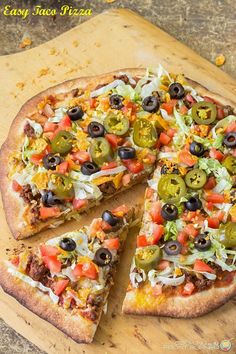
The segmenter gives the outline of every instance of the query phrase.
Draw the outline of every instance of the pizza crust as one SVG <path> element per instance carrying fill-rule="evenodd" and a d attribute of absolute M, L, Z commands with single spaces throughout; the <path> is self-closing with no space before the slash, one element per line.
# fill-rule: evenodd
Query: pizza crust
<path fill-rule="evenodd" d="M 40 101 L 46 96 L 68 92 L 76 88 L 83 89 L 93 89 L 99 84 L 106 84 L 114 79 L 114 75 L 118 75 L 121 71 L 129 74 L 132 76 L 143 76 L 145 73 L 145 69 L 124 69 L 97 76 L 84 77 L 67 81 L 58 85 L 52 87 L 40 93 L 29 100 L 24 104 L 12 123 L 7 139 L 1 148 L 0 155 L 1 164 L 0 165 L 0 175 L 1 181 L 0 188 L 2 196 L 3 205 L 5 212 L 8 225 L 15 239 L 23 239 L 50 227 L 53 223 L 59 221 L 60 217 L 56 219 L 51 218 L 51 219 L 45 222 L 41 222 L 33 226 L 23 220 L 23 212 L 26 208 L 22 198 L 17 193 L 12 190 L 11 184 L 7 176 L 8 174 L 8 162 L 12 151 L 19 151 L 22 144 L 22 134 L 25 122 L 25 118 L 35 111 L 35 108 Z M 191 85 L 203 95 L 209 95 L 226 105 L 230 105 L 236 109 L 236 103 L 210 92 L 205 88 L 199 84 L 189 79 L 187 79 Z M 88 209 L 97 203 L 93 203 L 84 209 L 81 209 L 81 212 Z"/>
<path fill-rule="evenodd" d="M 236 275 L 233 281 L 229 286 L 219 288 L 215 287 L 202 291 L 190 296 L 170 296 L 166 298 L 162 295 L 157 296 L 141 294 L 140 289 L 136 289 L 128 290 L 123 303 L 122 312 L 128 314 L 148 315 L 173 317 L 174 318 L 190 318 L 202 316 L 216 309 L 224 304 L 236 295 Z M 146 298 L 140 301 L 140 297 L 145 297 Z M 136 298 L 138 293 L 138 299 Z"/>
<path fill-rule="evenodd" d="M 4 264 L 0 264 L 0 282 L 4 291 L 13 297 L 24 306 L 45 320 L 49 322 L 74 340 L 79 343 L 91 343 L 93 339 L 99 320 L 95 323 L 86 319 L 79 314 L 72 315 L 71 312 L 53 303 L 48 295 L 33 287 L 8 273 L 7 268 Z"/>

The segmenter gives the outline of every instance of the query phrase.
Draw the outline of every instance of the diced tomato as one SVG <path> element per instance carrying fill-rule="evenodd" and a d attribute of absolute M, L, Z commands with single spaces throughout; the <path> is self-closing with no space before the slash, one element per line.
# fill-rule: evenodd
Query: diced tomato
<path fill-rule="evenodd" d="M 53 289 L 55 294 L 58 296 L 64 291 L 69 283 L 69 280 L 67 279 L 62 279 L 58 280 L 54 285 L 53 283 Z"/>
<path fill-rule="evenodd" d="M 10 260 L 10 261 L 13 265 L 17 267 L 19 264 L 20 260 L 19 255 L 13 255 Z"/>
<path fill-rule="evenodd" d="M 223 107 L 218 106 L 217 109 L 217 119 L 219 120 L 224 118 L 225 116 L 224 110 Z"/>
<path fill-rule="evenodd" d="M 214 208 L 214 204 L 211 202 L 207 202 L 206 204 L 206 208 L 210 211 L 212 211 Z"/>
<path fill-rule="evenodd" d="M 131 102 L 129 102 L 123 107 L 122 108 L 123 113 L 129 113 L 129 111 L 131 115 L 137 114 L 136 113 L 137 108 L 136 104 L 130 101 Z"/>
<path fill-rule="evenodd" d="M 236 121 L 231 122 L 229 125 L 228 125 L 226 129 L 226 133 L 232 132 L 236 132 Z"/>
<path fill-rule="evenodd" d="M 170 266 L 170 262 L 166 260 L 162 260 L 158 263 L 157 268 L 159 270 L 163 270 L 169 267 Z"/>
<path fill-rule="evenodd" d="M 52 122 L 46 121 L 43 128 L 44 132 L 54 132 L 58 127 L 58 125 L 57 124 Z"/>
<path fill-rule="evenodd" d="M 170 137 L 166 134 L 162 132 L 161 133 L 159 137 L 159 143 L 162 145 L 168 145 L 172 139 L 171 137 Z"/>
<path fill-rule="evenodd" d="M 122 182 L 123 186 L 126 186 L 130 183 L 131 179 L 131 174 L 128 173 L 126 174 L 122 177 Z"/>
<path fill-rule="evenodd" d="M 54 246 L 43 244 L 41 245 L 40 246 L 40 251 L 42 256 L 56 256 L 60 253 L 58 248 Z"/>
<path fill-rule="evenodd" d="M 110 162 L 104 163 L 102 167 L 101 166 L 101 170 L 107 170 L 112 169 L 117 167 L 117 163 L 116 161 L 112 161 Z"/>
<path fill-rule="evenodd" d="M 166 133 L 170 138 L 173 138 L 176 133 L 176 129 L 170 128 L 169 128 Z"/>
<path fill-rule="evenodd" d="M 72 154 L 71 153 L 71 157 L 73 161 L 77 161 L 81 164 L 87 161 L 90 161 L 90 154 L 86 151 L 78 151 L 76 152 Z"/>
<path fill-rule="evenodd" d="M 137 247 L 144 247 L 148 245 L 148 243 L 147 239 L 145 235 L 138 235 L 137 238 Z"/>
<path fill-rule="evenodd" d="M 134 159 L 130 160 L 123 160 L 123 162 L 128 169 L 128 170 L 134 174 L 136 174 L 140 172 L 144 169 L 144 165 L 138 160 L 137 159 Z"/>
<path fill-rule="evenodd" d="M 216 180 L 214 176 L 210 176 L 212 177 L 209 177 L 205 185 L 204 184 L 204 188 L 205 190 L 209 190 L 213 189 L 216 185 Z"/>
<path fill-rule="evenodd" d="M 148 238 L 148 243 L 152 245 L 157 244 L 161 238 L 164 234 L 164 226 L 162 225 L 153 224 L 153 235 L 149 237 Z"/>
<path fill-rule="evenodd" d="M 225 271 L 221 273 L 221 279 L 217 279 L 215 285 L 217 287 L 225 287 L 230 284 L 231 284 L 234 279 L 235 275 L 235 272 L 234 271 L 228 272 L 229 271 Z"/>
<path fill-rule="evenodd" d="M 101 231 L 102 231 L 102 219 L 100 218 L 96 218 L 98 219 L 93 219 L 92 223 L 91 223 L 89 228 L 90 236 L 96 236 L 97 233 Z"/>
<path fill-rule="evenodd" d="M 83 207 L 88 204 L 88 201 L 85 199 L 73 199 L 73 208 L 77 210 L 81 209 Z"/>
<path fill-rule="evenodd" d="M 58 124 L 58 127 L 61 129 L 66 130 L 70 128 L 71 128 L 72 124 L 70 119 L 68 115 L 65 115 Z"/>
<path fill-rule="evenodd" d="M 42 257 L 45 264 L 49 270 L 53 273 L 59 273 L 61 270 L 61 263 L 57 258 L 57 256 L 44 256 Z"/>
<path fill-rule="evenodd" d="M 183 230 L 187 235 L 195 237 L 199 234 L 199 231 L 195 228 L 193 224 L 187 224 L 184 228 Z"/>
<path fill-rule="evenodd" d="M 205 199 L 207 202 L 211 202 L 215 204 L 216 202 L 216 204 L 219 203 L 223 203 L 225 199 L 223 195 L 215 193 L 214 193 L 207 195 L 205 198 Z"/>
<path fill-rule="evenodd" d="M 184 246 L 186 245 L 188 238 L 188 234 L 186 232 L 182 231 L 178 233 L 177 237 L 177 241 L 178 241 Z"/>
<path fill-rule="evenodd" d="M 188 102 L 193 104 L 197 102 L 196 101 L 192 96 L 192 95 L 188 93 L 186 96 L 186 99 Z"/>
<path fill-rule="evenodd" d="M 97 101 L 96 98 L 90 98 L 89 102 L 90 106 L 90 108 L 95 108 L 96 106 Z"/>
<path fill-rule="evenodd" d="M 40 214 L 40 218 L 43 220 L 51 217 L 55 217 L 60 215 L 60 209 L 57 207 L 40 207 L 40 211 L 39 209 Z"/>
<path fill-rule="evenodd" d="M 118 216 L 122 217 L 129 212 L 130 209 L 124 204 L 122 205 L 121 205 L 118 207 L 112 210 L 112 214 L 115 214 L 113 215 L 120 217 Z"/>
<path fill-rule="evenodd" d="M 218 105 L 221 105 L 220 102 L 208 96 L 204 96 L 203 99 L 204 97 L 204 101 L 210 102 L 214 103 Z"/>
<path fill-rule="evenodd" d="M 108 248 L 109 249 L 114 250 L 118 250 L 120 246 L 120 242 L 118 237 L 110 239 L 105 239 L 104 242 L 104 246 Z"/>
<path fill-rule="evenodd" d="M 180 114 L 185 115 L 187 114 L 188 110 L 188 108 L 184 105 L 183 104 L 180 108 Z"/>
<path fill-rule="evenodd" d="M 84 263 L 78 263 L 73 270 L 73 274 L 77 277 L 79 277 L 83 276 L 93 280 L 97 279 L 98 273 L 98 271 L 96 265 L 92 262 L 86 262 Z"/>
<path fill-rule="evenodd" d="M 207 264 L 203 261 L 199 259 L 196 259 L 195 263 L 194 264 L 194 268 L 193 268 L 195 271 L 204 272 L 214 273 L 214 270 Z"/>
<path fill-rule="evenodd" d="M 45 152 L 44 151 L 38 154 L 32 154 L 30 158 L 30 160 L 33 164 L 38 165 L 39 165 L 42 160 L 42 159 L 45 155 Z"/>
<path fill-rule="evenodd" d="M 68 161 L 64 161 L 60 164 L 59 164 L 57 169 L 59 173 L 64 174 L 69 171 L 68 170 L 69 165 Z"/>
<path fill-rule="evenodd" d="M 160 201 L 155 201 L 157 202 L 153 202 L 150 210 L 150 214 L 153 222 L 154 222 L 158 224 L 163 224 L 164 222 L 164 220 L 162 216 L 161 215 L 161 205 Z"/>
<path fill-rule="evenodd" d="M 181 152 L 180 150 L 178 157 L 180 162 L 181 162 L 191 167 L 196 164 L 197 160 L 197 158 L 190 153 L 190 152 L 186 150 L 182 150 Z"/>
<path fill-rule="evenodd" d="M 152 188 L 148 187 L 147 186 L 145 193 L 145 197 L 146 199 L 150 199 L 153 195 L 154 191 Z"/>
<path fill-rule="evenodd" d="M 222 161 L 224 157 L 224 154 L 220 151 L 214 148 L 211 148 L 210 153 L 209 152 L 210 157 L 219 161 Z"/>
<path fill-rule="evenodd" d="M 173 100 L 168 101 L 170 102 L 162 103 L 160 108 L 164 109 L 168 114 L 169 115 L 171 115 L 173 113 L 173 109 L 177 102 L 177 100 L 171 99 Z"/>
<path fill-rule="evenodd" d="M 191 295 L 193 292 L 195 288 L 195 285 L 191 282 L 187 282 L 184 286 L 182 291 L 182 295 L 185 296 Z"/>
<path fill-rule="evenodd" d="M 102 230 L 104 231 L 108 231 L 112 229 L 112 226 L 108 224 L 108 223 L 103 220 L 102 219 L 101 226 Z"/>
<path fill-rule="evenodd" d="M 220 222 L 218 218 L 214 217 L 209 217 L 207 218 L 208 224 L 209 227 L 214 229 L 218 229 L 219 227 Z"/>
<path fill-rule="evenodd" d="M 111 146 L 116 148 L 117 146 L 122 144 L 123 140 L 122 138 L 114 134 L 106 134 L 105 136 L 106 140 L 110 143 Z"/>
<path fill-rule="evenodd" d="M 22 186 L 15 180 L 13 180 L 12 183 L 12 187 L 13 191 L 18 192 L 22 190 Z"/>
<path fill-rule="evenodd" d="M 54 132 L 46 132 L 45 131 L 44 136 L 50 140 L 50 141 L 54 138 L 55 134 Z"/>

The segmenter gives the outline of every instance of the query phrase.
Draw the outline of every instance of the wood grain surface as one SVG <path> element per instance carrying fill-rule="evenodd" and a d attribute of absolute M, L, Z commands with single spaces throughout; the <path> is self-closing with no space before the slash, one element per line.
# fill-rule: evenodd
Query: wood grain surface
<path fill-rule="evenodd" d="M 0 144 L 5 139 L 14 116 L 25 101 L 43 89 L 65 80 L 80 76 L 98 74 L 125 67 L 136 67 L 157 66 L 159 62 L 171 71 L 183 72 L 189 77 L 200 82 L 211 90 L 221 94 L 236 102 L 236 84 L 234 80 L 182 44 L 131 11 L 121 9 L 109 11 L 98 16 L 47 43 L 28 51 L 0 58 L 2 73 L 0 77 L 2 116 L 0 122 Z M 103 353 L 174 353 L 186 353 L 186 347 L 190 353 L 199 353 L 199 349 L 205 353 L 211 353 L 221 340 L 235 337 L 235 299 L 219 309 L 204 317 L 191 320 L 129 316 L 121 315 L 121 307 L 128 281 L 129 268 L 134 248 L 136 230 L 131 231 L 127 243 L 109 300 L 108 313 L 103 316 L 99 328 L 91 345 L 78 345 L 48 323 L 40 319 L 1 291 L 0 296 L 0 316 L 13 328 L 48 353 L 82 353 L 86 354 Z M 97 216 L 109 205 L 115 206 L 122 202 L 142 202 L 144 186 L 140 185 L 95 209 L 88 215 L 82 216 L 80 222 L 72 222 L 62 226 L 56 230 L 47 231 L 24 242 L 25 246 L 31 246 L 61 233 L 89 223 L 93 216 Z M 22 248 L 22 242 L 13 241 L 6 223 L 3 210 L 1 205 L 0 216 L 1 223 L 0 250 L 2 259 L 14 248 Z"/>

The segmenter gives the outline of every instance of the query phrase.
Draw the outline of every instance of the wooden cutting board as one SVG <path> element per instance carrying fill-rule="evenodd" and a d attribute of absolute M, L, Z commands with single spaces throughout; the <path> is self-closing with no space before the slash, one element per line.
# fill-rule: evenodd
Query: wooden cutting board
<path fill-rule="evenodd" d="M 0 58 L 1 73 L 0 78 L 1 95 L 0 144 L 6 138 L 11 122 L 23 103 L 32 96 L 44 89 L 62 81 L 81 76 L 98 74 L 121 68 L 155 66 L 160 63 L 170 70 L 184 73 L 214 91 L 236 101 L 236 82 L 216 67 L 164 32 L 129 10 L 120 9 L 108 11 L 97 16 L 64 34 L 36 48 L 20 53 Z M 127 243 L 109 300 L 108 313 L 103 316 L 92 345 L 78 345 L 55 328 L 27 310 L 1 291 L 0 298 L 0 314 L 7 323 L 24 336 L 48 353 L 82 353 L 86 354 L 99 353 L 172 353 L 176 351 L 180 353 L 198 353 L 200 348 L 205 353 L 211 352 L 222 339 L 235 337 L 235 300 L 210 314 L 201 318 L 191 320 L 129 316 L 121 314 L 121 307 L 128 281 L 129 268 L 134 248 L 136 229 L 130 233 Z M 140 185 L 127 193 L 118 197 L 95 209 L 87 216 L 82 216 L 80 222 L 72 222 L 57 229 L 45 232 L 24 242 L 27 246 L 36 244 L 48 238 L 90 222 L 93 216 L 98 216 L 108 206 L 114 206 L 123 202 L 138 201 L 142 202 L 144 187 Z M 14 241 L 11 236 L 1 207 L 0 213 L 1 227 L 0 246 L 1 258 L 6 257 L 6 250 L 21 247 L 22 243 Z"/>

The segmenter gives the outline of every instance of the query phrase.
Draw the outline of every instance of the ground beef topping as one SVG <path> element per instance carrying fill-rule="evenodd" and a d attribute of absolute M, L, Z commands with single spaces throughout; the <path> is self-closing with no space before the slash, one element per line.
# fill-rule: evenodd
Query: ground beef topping
<path fill-rule="evenodd" d="M 27 122 L 24 127 L 24 134 L 29 137 L 35 137 L 35 133 L 34 128 L 29 124 L 31 123 Z"/>

